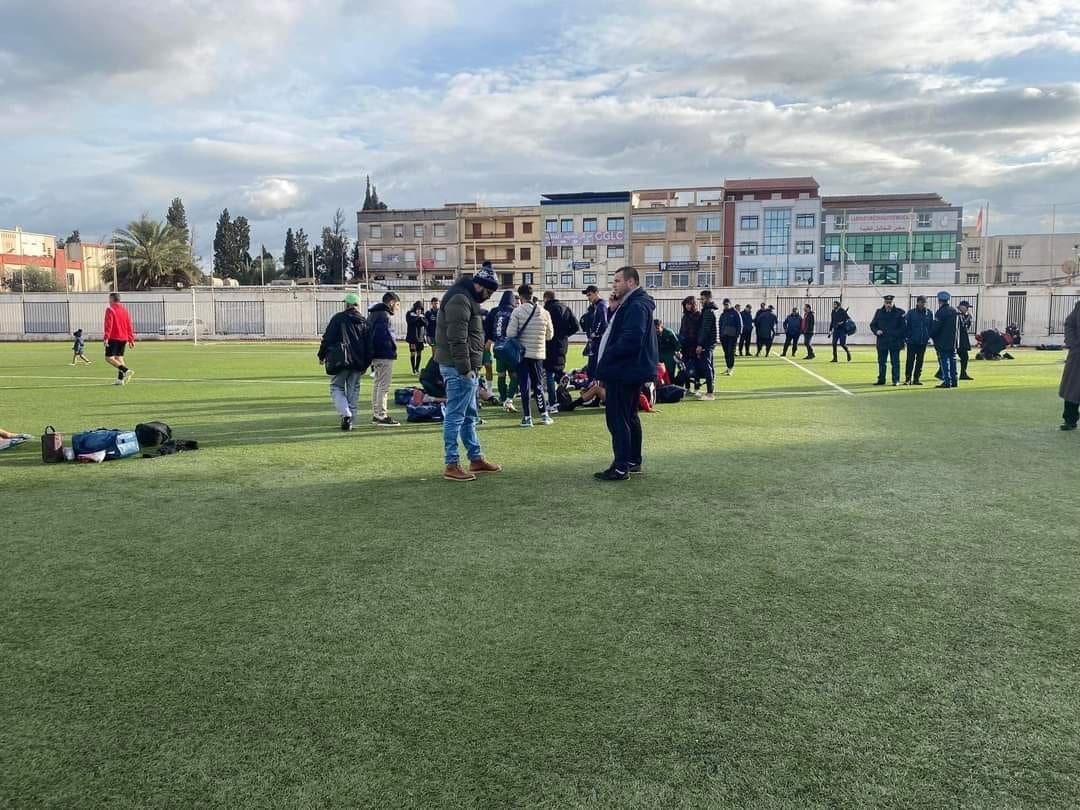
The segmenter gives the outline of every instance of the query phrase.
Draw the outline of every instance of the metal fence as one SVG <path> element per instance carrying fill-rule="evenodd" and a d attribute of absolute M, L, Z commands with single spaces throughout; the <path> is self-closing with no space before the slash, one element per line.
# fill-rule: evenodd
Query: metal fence
<path fill-rule="evenodd" d="M 778 321 L 778 331 L 780 325 L 792 309 L 798 309 L 800 317 L 803 313 L 803 308 L 806 304 L 810 304 L 815 317 L 814 330 L 816 334 L 829 334 L 829 326 L 831 319 L 832 302 L 839 299 L 826 296 L 811 297 L 777 296 L 776 301 L 776 310 Z"/>
<path fill-rule="evenodd" d="M 1050 294 L 1048 335 L 1064 335 L 1064 323 L 1066 319 L 1080 301 L 1080 294 Z"/>

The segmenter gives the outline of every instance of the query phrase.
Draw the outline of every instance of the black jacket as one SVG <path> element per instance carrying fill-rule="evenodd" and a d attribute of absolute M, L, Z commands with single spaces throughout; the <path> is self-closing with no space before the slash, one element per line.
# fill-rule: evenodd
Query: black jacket
<path fill-rule="evenodd" d="M 958 311 L 958 352 L 970 352 L 971 348 L 970 337 L 970 333 L 972 326 L 972 317 L 970 313 L 964 315 Z"/>
<path fill-rule="evenodd" d="M 599 358 L 596 373 L 596 378 L 611 384 L 641 384 L 656 379 L 658 360 L 658 343 L 654 321 L 655 301 L 639 287 L 624 297 L 608 324 L 608 335 L 603 344 L 603 351 Z"/>
<path fill-rule="evenodd" d="M 698 344 L 706 351 L 712 350 L 715 346 L 718 340 L 717 306 L 711 301 L 703 306 L 699 328 L 698 337 Z"/>
<path fill-rule="evenodd" d="M 895 306 L 890 311 L 882 307 L 877 310 L 870 324 L 870 330 L 876 337 L 877 346 L 881 348 L 901 348 L 904 342 L 907 334 L 905 311 Z M 884 334 L 877 336 L 879 330 Z"/>
<path fill-rule="evenodd" d="M 368 313 L 368 320 L 371 331 L 372 351 L 372 359 L 396 359 L 397 353 L 396 337 L 394 333 L 389 309 L 386 304 L 379 302 L 370 307 Z"/>
<path fill-rule="evenodd" d="M 759 337 L 765 338 L 774 334 L 778 320 L 776 315 L 773 311 L 766 309 L 762 309 L 755 315 L 754 324 L 756 328 L 756 332 Z"/>
<path fill-rule="evenodd" d="M 699 311 L 688 312 L 684 311 L 680 325 L 679 336 L 683 354 L 688 358 L 692 358 L 698 345 L 699 336 L 702 317 Z"/>
<path fill-rule="evenodd" d="M 321 341 L 317 356 L 320 362 L 324 360 L 330 345 L 340 343 L 343 328 L 350 348 L 351 370 L 362 372 L 368 368 L 371 352 L 368 323 L 355 307 L 350 306 L 330 319 Z"/>
<path fill-rule="evenodd" d="M 842 306 L 832 310 L 830 318 L 830 333 L 834 333 L 838 327 L 843 327 L 843 326 L 849 318 L 848 313 Z"/>
<path fill-rule="evenodd" d="M 579 326 L 576 318 L 568 307 L 556 299 L 552 299 L 544 304 L 544 308 L 550 315 L 554 332 L 554 338 L 546 342 L 544 366 L 547 371 L 559 371 L 565 368 L 566 357 L 568 349 L 569 337 L 579 331 Z"/>
<path fill-rule="evenodd" d="M 410 344 L 423 344 L 426 340 L 426 315 L 422 312 L 418 313 L 414 311 L 411 311 L 406 314 L 406 342 Z"/>
<path fill-rule="evenodd" d="M 718 321 L 719 330 L 721 337 L 736 338 L 741 335 L 743 328 L 743 320 L 740 311 L 730 307 L 729 309 L 721 311 Z"/>
<path fill-rule="evenodd" d="M 792 313 L 787 316 L 783 323 L 786 337 L 798 338 L 801 332 L 801 317 L 796 313 Z"/>
<path fill-rule="evenodd" d="M 744 309 L 740 313 L 742 321 L 742 333 L 747 335 L 752 332 L 754 324 L 754 317 L 752 313 Z"/>
<path fill-rule="evenodd" d="M 934 321 L 930 331 L 935 348 L 939 350 L 953 351 L 957 350 L 958 336 L 957 326 L 958 322 L 958 311 L 946 302 L 941 305 L 934 316 Z"/>

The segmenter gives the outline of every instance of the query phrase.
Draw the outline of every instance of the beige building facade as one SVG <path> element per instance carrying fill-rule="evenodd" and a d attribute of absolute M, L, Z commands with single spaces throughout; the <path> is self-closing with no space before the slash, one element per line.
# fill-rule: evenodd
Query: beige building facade
<path fill-rule="evenodd" d="M 469 204 L 460 205 L 463 264 L 461 270 L 467 273 L 475 272 L 485 260 L 490 261 L 502 288 L 512 288 L 521 283 L 535 284 L 541 265 L 540 212 L 539 206 L 499 207 L 485 207 Z"/>
<path fill-rule="evenodd" d="M 631 213 L 630 228 L 631 264 L 638 270 L 644 286 L 649 289 L 665 288 L 695 290 L 717 286 L 723 262 L 724 186 L 719 185 L 710 187 L 636 190 L 631 192 Z"/>
<path fill-rule="evenodd" d="M 968 283 L 1014 285 L 1038 284 L 1075 285 L 1080 279 L 1080 233 L 1036 234 L 1014 234 L 983 236 L 977 235 L 973 228 L 964 228 L 960 270 L 961 282 Z"/>

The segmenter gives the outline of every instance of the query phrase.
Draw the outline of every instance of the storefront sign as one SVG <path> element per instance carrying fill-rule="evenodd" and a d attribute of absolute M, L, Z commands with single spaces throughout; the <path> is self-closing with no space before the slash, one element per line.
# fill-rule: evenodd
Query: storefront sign
<path fill-rule="evenodd" d="M 577 270 L 585 270 L 590 269 L 591 265 L 591 261 L 573 261 L 572 264 L 572 269 L 576 271 Z"/>
<path fill-rule="evenodd" d="M 695 272 L 700 269 L 700 261 L 668 261 L 658 263 L 658 268 L 661 272 L 666 271 L 688 271 Z"/>
<path fill-rule="evenodd" d="M 578 233 L 574 232 L 545 232 L 543 240 L 545 245 L 560 246 L 575 246 L 601 244 L 620 244 L 625 243 L 625 230 L 617 231 L 594 231 Z"/>
<path fill-rule="evenodd" d="M 852 233 L 897 233 L 910 231 L 954 231 L 957 226 L 957 214 L 953 211 L 921 212 L 917 211 L 911 212 L 879 213 L 847 213 L 847 232 Z"/>

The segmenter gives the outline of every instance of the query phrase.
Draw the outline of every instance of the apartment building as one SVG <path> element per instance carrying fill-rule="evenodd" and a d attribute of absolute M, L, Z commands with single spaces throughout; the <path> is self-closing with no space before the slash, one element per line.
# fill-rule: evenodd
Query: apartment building
<path fill-rule="evenodd" d="M 978 235 L 973 228 L 964 228 L 963 233 L 963 246 L 960 258 L 960 274 L 964 283 L 1002 284 L 1007 285 L 1034 284 L 1065 284 L 1074 285 L 1080 282 L 1080 233 L 1032 234 L 1016 234 L 985 236 Z"/>
<path fill-rule="evenodd" d="M 963 240 L 961 207 L 951 205 L 935 193 L 921 194 L 837 196 L 822 198 L 823 220 L 820 236 L 824 245 L 822 283 L 842 283 L 884 285 L 924 283 L 946 285 L 962 283 L 959 254 Z"/>
<path fill-rule="evenodd" d="M 447 205 L 436 209 L 395 209 L 380 211 L 360 211 L 357 216 L 358 238 L 366 255 L 367 272 L 373 282 L 388 282 L 398 287 L 423 286 L 452 283 L 462 269 L 461 236 L 460 232 L 462 213 L 460 206 Z"/>
<path fill-rule="evenodd" d="M 722 264 L 724 189 L 721 185 L 708 187 L 636 190 L 631 192 L 631 263 L 637 268 L 645 288 L 688 288 L 701 289 L 716 286 Z"/>
<path fill-rule="evenodd" d="M 110 288 L 102 282 L 102 271 L 112 265 L 113 249 L 111 245 L 92 243 L 71 243 L 58 250 L 56 238 L 51 235 L 28 232 L 17 227 L 13 229 L 0 229 L 0 285 L 17 274 L 29 271 L 47 272 L 61 288 L 74 292 L 97 291 Z"/>
<path fill-rule="evenodd" d="M 473 272 L 486 260 L 491 261 L 502 288 L 513 288 L 522 283 L 535 284 L 541 267 L 540 206 L 484 207 L 474 204 L 462 204 L 457 206 L 462 218 L 460 232 L 462 236 L 461 254 L 464 258 L 462 271 Z"/>
<path fill-rule="evenodd" d="M 591 284 L 610 290 L 615 270 L 629 262 L 630 244 L 629 222 L 631 213 L 631 194 L 627 191 L 541 195 L 540 218 L 543 226 L 542 243 L 545 251 L 543 265 L 543 287 L 547 289 L 576 288 Z"/>
<path fill-rule="evenodd" d="M 820 277 L 820 232 L 822 204 L 817 181 L 812 177 L 727 180 L 724 185 L 725 196 L 721 286 L 777 287 L 805 285 Z"/>

